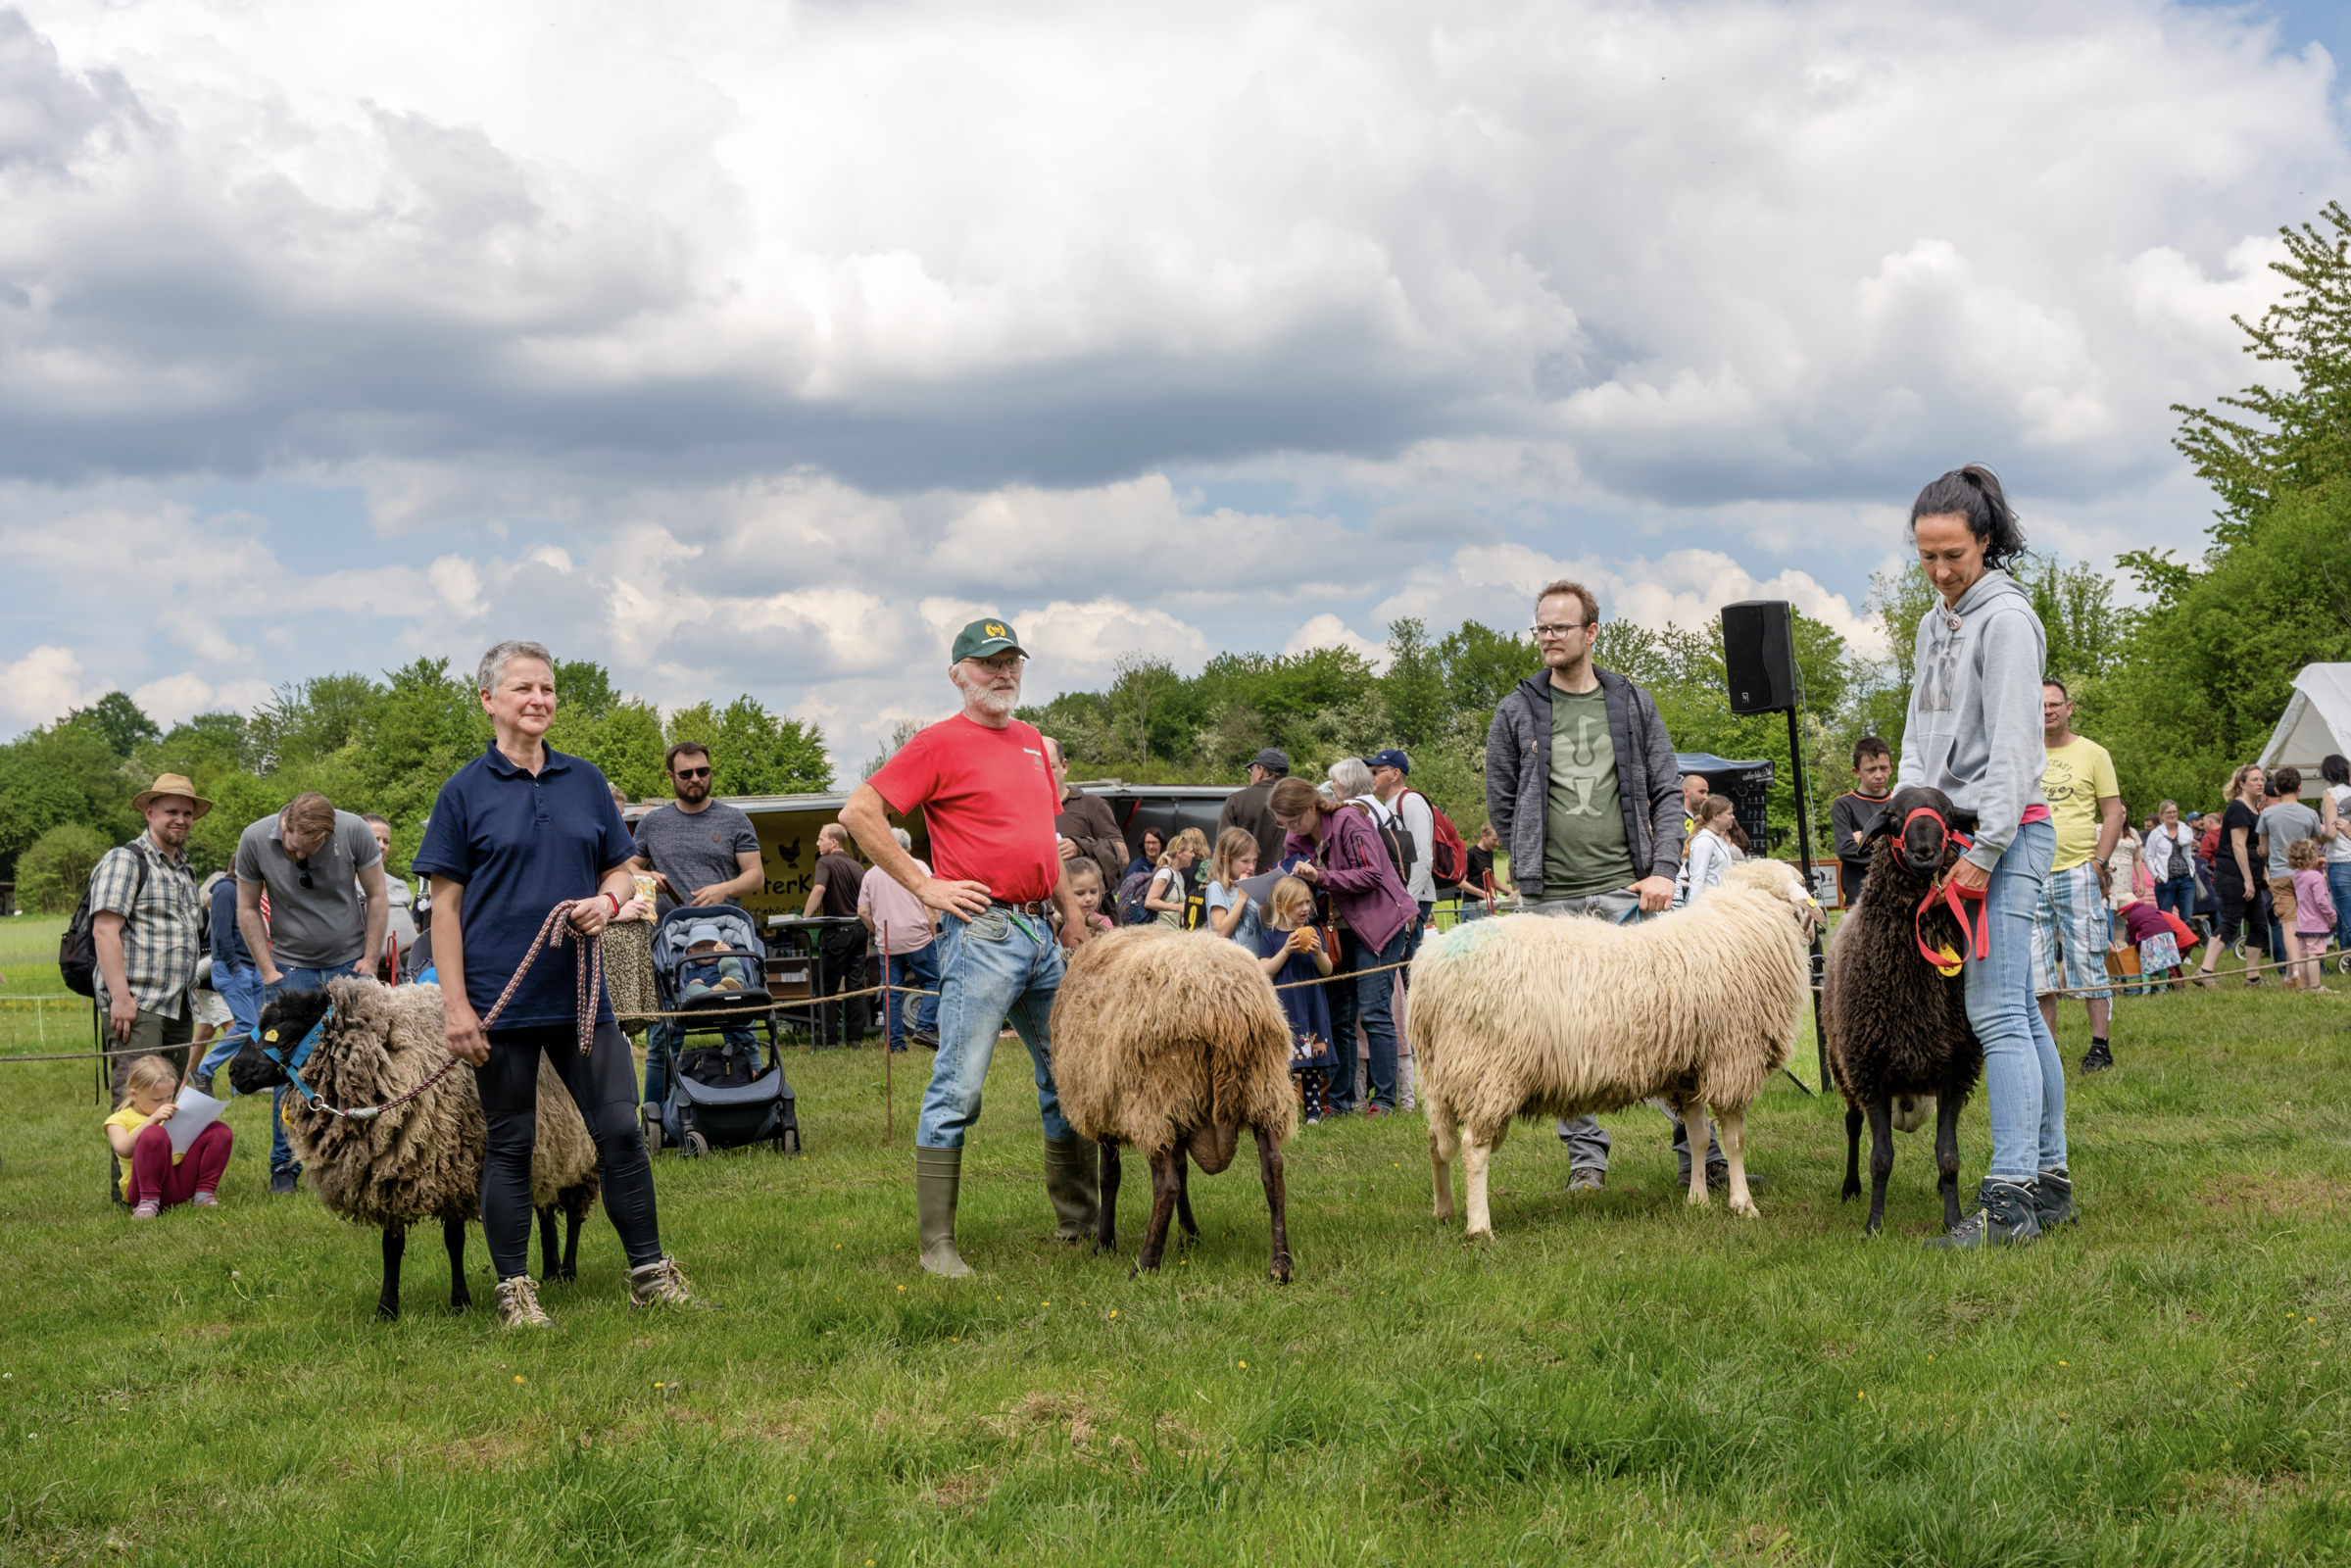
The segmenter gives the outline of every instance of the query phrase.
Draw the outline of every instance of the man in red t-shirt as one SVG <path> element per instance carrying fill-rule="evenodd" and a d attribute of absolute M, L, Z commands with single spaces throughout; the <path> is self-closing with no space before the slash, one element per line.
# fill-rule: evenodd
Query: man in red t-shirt
<path fill-rule="evenodd" d="M 1059 1240 L 1076 1243 L 1091 1236 L 1099 1207 L 1096 1148 L 1062 1118 L 1051 1066 L 1049 1018 L 1065 964 L 1048 910 L 1057 906 L 1066 929 L 1083 942 L 1087 928 L 1062 877 L 1054 826 L 1060 793 L 1038 731 L 1011 716 L 1019 699 L 1025 654 L 1008 622 L 985 618 L 966 625 L 955 640 L 949 674 L 963 698 L 961 713 L 919 731 L 853 795 L 839 815 L 879 873 L 889 875 L 941 916 L 938 1054 L 918 1119 L 915 1159 L 921 1265 L 951 1279 L 971 1273 L 956 1251 L 954 1231 L 962 1146 L 980 1108 L 982 1088 L 1002 1027 L 1008 1019 L 1032 1055 L 1046 1141 L 1046 1178 Z M 927 875 L 891 833 L 888 812 L 909 813 L 919 807 L 926 814 L 933 871 Z"/>

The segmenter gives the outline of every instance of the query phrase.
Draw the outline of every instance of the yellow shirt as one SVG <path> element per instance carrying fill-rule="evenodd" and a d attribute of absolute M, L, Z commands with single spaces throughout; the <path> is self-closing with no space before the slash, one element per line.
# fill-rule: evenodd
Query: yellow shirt
<path fill-rule="evenodd" d="M 144 1128 L 150 1118 L 126 1104 L 108 1117 L 102 1125 L 109 1127 L 122 1127 L 135 1134 Z M 125 1200 L 128 1197 L 130 1176 L 129 1163 L 124 1160 L 119 1184 L 120 1194 Z M 182 1161 L 185 1152 L 176 1150 L 172 1153 L 172 1163 L 176 1165 Z"/>
<path fill-rule="evenodd" d="M 2119 782 L 2108 751 L 2095 742 L 2078 736 L 2065 746 L 2046 751 L 2046 765 L 2041 782 L 2057 838 L 2052 873 L 2073 869 L 2091 858 L 2102 826 L 2097 803 L 2101 797 L 2120 797 Z"/>

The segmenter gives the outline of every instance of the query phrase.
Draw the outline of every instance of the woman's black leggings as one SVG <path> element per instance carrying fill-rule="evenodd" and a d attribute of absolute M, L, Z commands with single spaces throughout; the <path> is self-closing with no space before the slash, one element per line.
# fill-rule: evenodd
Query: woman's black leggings
<path fill-rule="evenodd" d="M 599 1024 L 590 1054 L 581 1055 L 574 1024 L 502 1029 L 489 1034 L 490 1059 L 475 1072 L 486 1122 L 487 1152 L 479 1200 L 487 1246 L 499 1279 L 527 1274 L 532 1209 L 530 1170 L 535 1140 L 538 1059 L 544 1051 L 568 1089 L 596 1145 L 604 1206 L 620 1237 L 631 1268 L 654 1262 L 662 1257 L 651 1166 L 637 1118 L 637 1094 L 633 1060 L 626 1038 L 615 1023 Z"/>

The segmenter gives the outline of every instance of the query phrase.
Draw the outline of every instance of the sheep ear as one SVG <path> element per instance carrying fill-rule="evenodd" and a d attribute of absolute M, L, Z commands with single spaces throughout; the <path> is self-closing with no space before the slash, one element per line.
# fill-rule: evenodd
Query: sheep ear
<path fill-rule="evenodd" d="M 1951 830 L 1972 835 L 1977 832 L 1979 825 L 1979 816 L 1976 811 L 1964 808 L 1954 808 L 1948 813 L 1948 825 Z"/>

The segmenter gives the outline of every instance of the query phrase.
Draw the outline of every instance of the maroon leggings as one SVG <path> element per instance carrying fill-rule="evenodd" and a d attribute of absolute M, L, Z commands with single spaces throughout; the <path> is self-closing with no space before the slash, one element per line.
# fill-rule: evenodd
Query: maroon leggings
<path fill-rule="evenodd" d="M 131 1163 L 129 1200 L 133 1204 L 154 1200 L 166 1207 L 188 1201 L 196 1192 L 216 1192 L 229 1159 L 234 1135 L 225 1122 L 216 1120 L 195 1138 L 179 1163 L 173 1164 L 168 1128 L 160 1123 L 143 1128 L 136 1138 Z"/>

